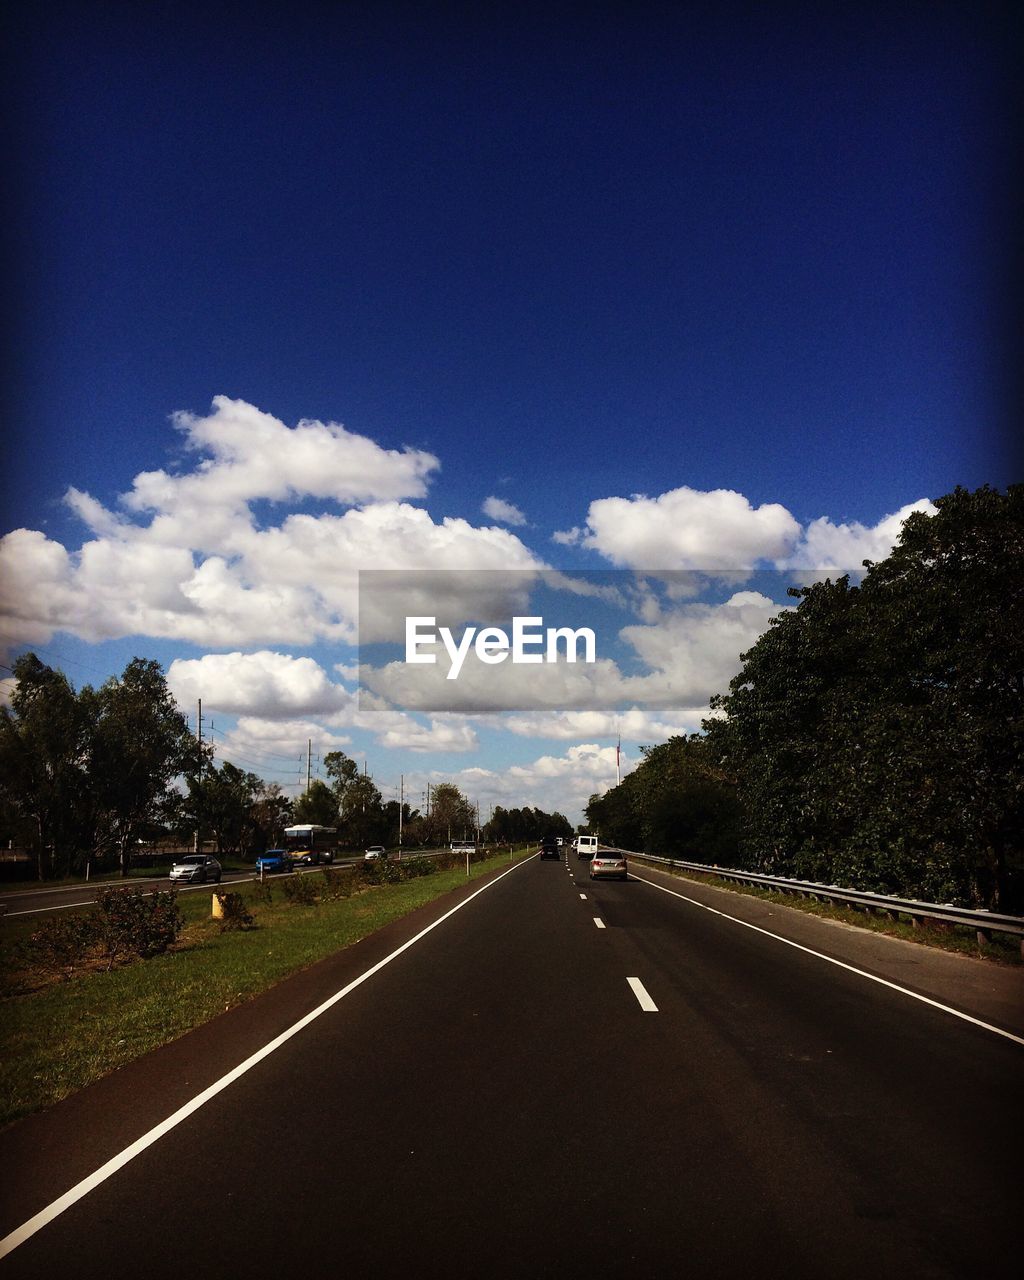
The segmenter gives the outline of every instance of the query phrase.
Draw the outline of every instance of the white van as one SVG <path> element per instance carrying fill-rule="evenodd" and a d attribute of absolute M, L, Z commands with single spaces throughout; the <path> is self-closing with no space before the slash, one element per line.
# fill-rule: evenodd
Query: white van
<path fill-rule="evenodd" d="M 598 850 L 598 837 L 590 835 L 581 835 L 576 837 L 575 845 L 578 858 L 585 859 L 589 859 Z"/>

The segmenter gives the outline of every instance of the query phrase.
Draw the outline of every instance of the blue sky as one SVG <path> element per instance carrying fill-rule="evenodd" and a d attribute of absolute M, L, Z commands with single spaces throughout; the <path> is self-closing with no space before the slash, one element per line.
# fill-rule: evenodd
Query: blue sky
<path fill-rule="evenodd" d="M 833 566 L 893 539 L 895 514 L 957 486 L 1010 483 L 1013 346 L 1015 143 L 1012 53 L 1021 34 L 1010 5 L 717 6 L 576 6 L 316 5 L 299 2 L 271 14 L 249 6 L 14 5 L 8 89 L 16 193 L 8 210 L 10 358 L 3 528 L 40 535 L 7 543 L 7 659 L 31 646 L 80 682 L 99 680 L 137 652 L 172 663 L 239 653 L 232 672 L 192 669 L 225 736 L 250 712 L 265 730 L 223 740 L 252 764 L 287 755 L 311 734 L 369 758 L 377 774 L 515 770 L 522 801 L 578 800 L 607 780 L 608 722 L 503 725 L 461 720 L 424 737 L 395 720 L 391 739 L 343 709 L 345 593 L 311 602 L 319 548 L 335 539 L 348 569 L 434 567 L 701 570 L 725 546 L 735 566 Z M 235 529 L 150 528 L 168 509 L 122 502 L 144 472 L 186 478 L 204 469 L 230 492 Z M 228 458 L 216 435 L 254 422 L 243 404 L 281 425 L 263 433 L 288 482 L 277 491 L 236 441 Z M 203 564 L 202 588 L 203 626 L 180 621 L 180 587 Z M 259 612 L 309 609 L 306 630 L 259 625 Z M 627 752 L 671 722 L 648 707 Z M 422 512 L 430 528 L 406 514 L 370 529 L 389 501 Z M 300 421 L 346 425 L 333 435 L 296 434 Z M 389 536 L 419 554 L 379 562 Z M 373 473 L 360 492 L 345 477 L 363 462 Z M 39 608 L 25 609 L 24 582 L 38 583 Z M 280 576 L 263 570 L 273 531 Z M 140 610 L 131 574 L 144 577 L 150 597 Z M 92 526 L 67 494 L 89 494 Z"/>

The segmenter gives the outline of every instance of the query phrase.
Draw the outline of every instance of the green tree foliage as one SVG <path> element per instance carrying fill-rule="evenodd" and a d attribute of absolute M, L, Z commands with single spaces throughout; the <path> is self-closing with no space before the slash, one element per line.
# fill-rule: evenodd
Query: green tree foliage
<path fill-rule="evenodd" d="M 293 818 L 296 823 L 311 823 L 326 826 L 337 826 L 339 818 L 339 805 L 337 796 L 330 786 L 318 779 L 314 779 L 306 790 L 293 803 Z"/>
<path fill-rule="evenodd" d="M 495 807 L 492 815 L 483 832 L 485 843 L 516 843 L 540 840 L 547 836 L 570 838 L 573 833 L 572 825 L 564 815 L 558 812 L 550 813 L 531 807 L 507 809 L 500 805 Z"/>
<path fill-rule="evenodd" d="M 90 741 L 88 768 L 89 787 L 96 810 L 96 845 L 115 849 L 123 876 L 129 871 L 132 846 L 146 825 L 162 817 L 173 779 L 199 769 L 203 754 L 168 689 L 160 666 L 154 661 L 137 658 L 130 661 L 121 677 L 109 679 L 97 692 L 86 686 L 78 700 L 89 711 Z"/>
<path fill-rule="evenodd" d="M 735 777 L 710 753 L 706 739 L 697 735 L 674 737 L 659 746 L 642 748 L 643 761 L 619 785 L 601 796 L 592 796 L 585 811 L 590 831 L 599 832 L 603 841 L 625 848 L 723 865 L 735 864 L 738 850 L 740 811 Z"/>
<path fill-rule="evenodd" d="M 937 515 L 911 515 L 891 556 L 869 568 L 859 588 L 843 577 L 794 591 L 799 606 L 778 618 L 747 655 L 727 694 L 715 701 L 725 720 L 707 723 L 709 747 L 724 767 L 738 776 L 744 809 L 744 849 L 752 866 L 883 891 L 1013 909 L 1020 902 L 1024 795 L 1024 486 L 1005 491 L 958 489 L 936 502 Z"/>
<path fill-rule="evenodd" d="M 180 837 L 199 831 L 204 839 L 213 836 L 219 853 L 239 852 L 243 857 L 261 852 L 279 841 L 291 814 L 291 804 L 277 784 L 266 784 L 258 775 L 244 771 L 226 760 L 218 767 L 208 763 L 196 774 L 187 779 L 185 792 L 173 806 L 173 822 Z"/>
<path fill-rule="evenodd" d="M 39 878 L 69 873 L 75 853 L 92 845 L 94 820 L 89 782 L 90 722 L 80 699 L 65 676 L 42 663 L 33 653 L 17 658 L 13 670 L 17 681 L 8 707 L 0 708 L 0 787 L 7 812 L 25 820 L 37 853 Z"/>

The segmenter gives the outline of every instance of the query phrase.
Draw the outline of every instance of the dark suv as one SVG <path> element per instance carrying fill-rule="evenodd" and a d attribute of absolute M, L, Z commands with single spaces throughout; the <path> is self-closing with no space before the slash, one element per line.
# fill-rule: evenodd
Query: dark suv
<path fill-rule="evenodd" d="M 550 858 L 560 860 L 560 853 L 558 847 L 557 841 L 555 837 L 546 837 L 542 840 L 539 855 L 541 859 Z"/>

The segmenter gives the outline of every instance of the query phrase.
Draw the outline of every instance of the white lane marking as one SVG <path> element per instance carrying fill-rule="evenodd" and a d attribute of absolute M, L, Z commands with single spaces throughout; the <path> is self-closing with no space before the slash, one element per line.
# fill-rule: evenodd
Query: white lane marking
<path fill-rule="evenodd" d="M 1024 1047 L 1024 1038 L 888 980 L 871 973 L 724 912 L 649 880 L 631 873 L 632 878 L 711 913 L 737 924 L 876 983 L 971 1024 L 1007 1039 Z"/>
<path fill-rule="evenodd" d="M 581 892 L 579 896 L 581 900 L 587 900 L 587 895 Z"/>
<path fill-rule="evenodd" d="M 635 977 L 627 977 L 627 982 L 635 995 L 643 1011 L 648 1012 L 658 1012 L 658 1008 L 646 990 L 639 978 Z"/>
<path fill-rule="evenodd" d="M 0 1258 L 4 1257 L 156 1142 L 374 975 L 487 890 L 516 870 L 531 862 L 525 859 L 483 886 L 363 973 L 160 1123 L 0 1241 Z"/>
<path fill-rule="evenodd" d="M 597 928 L 601 929 L 605 929 L 606 925 L 602 919 L 598 917 L 593 918 L 595 924 Z"/>

